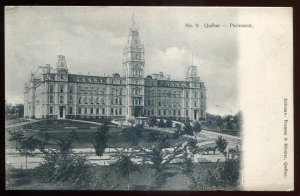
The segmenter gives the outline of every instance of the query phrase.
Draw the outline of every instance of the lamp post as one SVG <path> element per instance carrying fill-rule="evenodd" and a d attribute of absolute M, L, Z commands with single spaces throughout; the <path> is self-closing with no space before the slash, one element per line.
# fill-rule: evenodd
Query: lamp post
<path fill-rule="evenodd" d="M 217 117 L 217 132 L 220 132 L 219 127 L 219 120 Z M 219 105 L 215 105 L 217 106 L 217 112 L 219 115 Z M 218 115 L 216 116 L 218 117 Z"/>
<path fill-rule="evenodd" d="M 229 113 L 229 122 L 231 125 L 232 115 L 232 110 L 230 108 Z M 229 136 L 231 134 L 231 130 L 232 124 L 229 128 Z"/>

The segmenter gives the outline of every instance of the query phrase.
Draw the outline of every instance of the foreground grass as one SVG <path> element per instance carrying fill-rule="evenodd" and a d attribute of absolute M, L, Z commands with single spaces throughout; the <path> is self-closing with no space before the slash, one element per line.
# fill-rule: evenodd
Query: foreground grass
<path fill-rule="evenodd" d="M 12 169 L 8 169 L 6 176 L 6 189 L 13 190 L 76 190 L 76 186 L 64 183 L 59 185 L 51 183 L 43 182 L 34 174 L 34 169 L 28 170 Z M 89 187 L 83 189 L 96 190 L 111 190 L 113 186 L 115 190 L 127 190 L 127 181 L 116 174 L 113 166 L 93 166 L 92 169 L 94 176 L 97 176 L 97 180 L 96 178 L 94 183 L 100 185 L 93 188 Z M 130 190 L 157 190 L 152 185 L 154 180 L 152 177 L 155 171 L 148 166 L 144 165 L 145 166 L 140 166 L 142 173 L 135 172 L 130 175 Z M 159 190 L 191 190 L 188 186 L 188 178 L 180 173 L 180 165 L 176 164 L 170 165 L 172 171 L 177 171 L 178 173 L 174 176 L 168 179 L 168 181 L 164 188 Z M 217 163 L 197 163 L 195 165 L 194 176 L 197 177 L 200 175 L 205 175 L 206 170 L 215 168 Z M 209 190 L 237 190 L 237 187 L 215 187 L 211 186 L 213 187 L 208 187 Z"/>

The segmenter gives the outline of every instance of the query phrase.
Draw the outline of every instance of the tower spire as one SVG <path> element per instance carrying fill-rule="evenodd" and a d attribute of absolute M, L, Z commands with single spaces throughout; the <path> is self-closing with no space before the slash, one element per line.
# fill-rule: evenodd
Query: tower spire
<path fill-rule="evenodd" d="M 192 66 L 193 64 L 193 50 L 192 52 Z"/>
<path fill-rule="evenodd" d="M 132 20 L 132 24 L 135 25 L 134 16 L 134 10 L 133 8 Z"/>
<path fill-rule="evenodd" d="M 35 60 L 35 51 L 33 52 L 32 63 L 32 74 L 34 72 L 34 68 Z"/>
<path fill-rule="evenodd" d="M 59 50 L 60 48 L 60 56 L 62 53 L 62 48 L 61 39 L 59 40 L 60 42 L 59 48 L 60 46 Z"/>

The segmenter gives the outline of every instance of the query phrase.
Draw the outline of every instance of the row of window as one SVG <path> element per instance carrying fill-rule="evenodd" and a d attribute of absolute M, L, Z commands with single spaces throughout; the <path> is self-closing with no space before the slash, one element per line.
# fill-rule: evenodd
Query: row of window
<path fill-rule="evenodd" d="M 179 100 L 158 100 L 158 106 L 166 106 L 181 107 L 181 101 Z M 155 100 L 153 99 L 148 99 L 147 102 L 148 105 L 151 106 L 155 106 Z M 197 101 L 194 102 L 194 107 L 198 107 L 199 103 L 198 105 Z M 189 107 L 188 101 L 185 102 L 185 107 Z"/>
<path fill-rule="evenodd" d="M 59 92 L 62 93 L 66 92 L 65 91 L 65 86 L 63 85 L 62 84 L 59 88 Z M 52 93 L 54 92 L 54 85 L 50 85 L 52 86 L 49 86 L 49 92 Z M 73 93 L 74 89 L 73 91 L 73 87 L 69 87 L 69 88 L 68 92 L 71 93 Z"/>
<path fill-rule="evenodd" d="M 49 97 L 49 103 L 54 103 L 54 97 L 55 96 L 51 95 Z M 59 97 L 59 103 L 64 103 L 64 96 L 62 95 L 60 96 Z M 71 103 L 72 101 L 71 100 L 73 100 L 72 96 L 71 95 L 70 101 Z"/>
<path fill-rule="evenodd" d="M 181 116 L 181 110 L 173 110 L 159 109 L 158 112 L 158 116 L 171 116 L 169 115 L 176 116 Z M 152 115 L 152 116 L 156 115 L 154 113 L 154 109 L 150 110 L 146 110 L 146 114 L 148 114 L 148 116 Z M 186 110 L 186 116 L 190 115 L 189 114 L 189 110 Z"/>
<path fill-rule="evenodd" d="M 90 108 L 88 109 L 87 107 L 81 108 L 83 107 L 78 107 L 78 114 L 100 114 L 100 110 L 102 115 L 105 115 L 105 108 Z M 181 116 L 181 110 L 173 110 L 159 109 L 158 111 L 158 115 L 161 116 L 167 116 L 171 115 L 176 116 Z M 111 108 L 110 111 L 110 115 L 122 115 L 122 108 Z M 154 116 L 154 109 L 150 110 L 146 110 L 146 114 L 147 112 L 149 117 L 151 115 Z M 53 106 L 50 106 L 49 109 L 49 113 L 52 114 L 53 114 Z M 69 114 L 73 114 L 73 107 L 69 107 Z M 189 114 L 189 110 L 186 110 L 185 113 L 186 116 L 190 115 Z M 201 116 L 203 116 L 203 110 L 201 110 Z"/>
<path fill-rule="evenodd" d="M 157 94 L 159 98 L 160 97 L 180 97 L 180 94 L 182 94 L 178 91 L 172 91 L 174 92 L 168 91 L 164 91 L 158 90 Z M 82 88 L 81 93 L 86 94 L 98 94 L 96 93 L 104 94 L 104 93 L 106 89 L 102 90 L 99 89 L 101 88 L 94 89 L 94 87 L 85 87 L 85 89 L 83 89 Z M 111 94 L 114 95 L 122 95 L 122 89 L 111 89 Z M 141 88 L 138 88 L 134 89 L 134 95 L 141 95 L 142 90 Z M 147 93 L 148 93 L 147 95 L 155 96 L 155 91 L 153 90 L 148 90 Z M 49 88 L 49 92 L 52 93 L 54 92 L 54 86 L 50 86 Z M 64 86 L 60 86 L 60 93 L 64 93 Z M 69 93 L 73 93 L 73 87 L 69 87 Z M 204 96 L 204 92 L 202 92 L 201 91 L 200 96 L 203 100 Z M 185 96 L 187 98 L 189 97 L 189 93 L 186 93 Z M 197 98 L 197 93 L 194 93 L 194 98 Z M 80 91 L 81 90 L 77 91 L 80 92 Z M 79 89 L 81 89 L 80 87 Z"/>
<path fill-rule="evenodd" d="M 90 97 L 89 99 L 86 97 L 79 97 L 78 103 L 81 104 L 93 104 L 95 103 L 100 104 L 100 103 L 104 105 L 105 103 L 105 101 L 103 97 Z M 172 106 L 176 107 L 176 106 L 180 107 L 181 105 L 180 100 L 158 100 L 158 106 Z M 111 105 L 122 105 L 122 98 L 112 98 L 111 101 Z M 140 98 L 137 98 L 133 99 L 133 105 L 141 105 L 141 100 Z M 155 100 L 153 99 L 148 99 L 147 104 L 150 106 L 155 106 Z M 62 94 L 59 98 L 59 103 L 64 103 L 64 97 Z M 52 95 L 50 96 L 49 97 L 49 103 L 54 103 L 54 99 Z M 73 97 L 71 94 L 69 97 L 70 103 L 73 103 Z M 198 107 L 198 104 L 196 100 L 194 103 L 194 107 Z M 189 107 L 188 102 L 187 100 L 184 107 Z"/>
<path fill-rule="evenodd" d="M 94 114 L 99 115 L 101 110 L 101 114 L 104 115 L 105 115 L 105 108 L 89 108 L 89 109 L 86 107 L 83 108 L 79 107 L 78 110 L 78 114 L 89 114 L 93 115 Z M 122 115 L 122 108 L 111 108 L 110 111 L 110 115 Z M 72 114 L 72 107 L 70 107 L 69 110 L 69 114 Z"/>
<path fill-rule="evenodd" d="M 137 76 L 142 77 L 143 75 L 143 71 L 142 70 L 132 69 L 132 74 L 133 76 Z"/>
<path fill-rule="evenodd" d="M 107 91 L 106 90 L 105 88 L 101 89 L 101 88 L 88 87 L 82 88 L 83 87 L 78 87 L 78 92 L 81 92 L 83 94 L 103 94 Z M 111 94 L 114 95 L 122 95 L 122 89 L 111 89 Z M 65 86 L 61 85 L 59 89 L 60 94 L 65 92 Z M 50 85 L 52 86 L 49 86 L 49 92 L 52 93 L 54 92 L 54 85 Z M 69 87 L 68 91 L 69 93 L 73 93 L 74 91 L 74 87 Z"/>
<path fill-rule="evenodd" d="M 168 91 L 158 90 L 157 92 L 157 96 L 160 97 L 180 97 L 181 93 L 180 91 Z M 155 96 L 155 91 L 153 90 L 150 91 L 149 89 L 147 92 L 147 95 Z M 201 92 L 200 95 L 200 96 L 203 100 L 204 96 L 204 92 Z M 185 97 L 187 98 L 189 97 L 189 93 L 185 93 Z M 194 98 L 197 98 L 197 94 L 199 93 L 194 93 Z"/>

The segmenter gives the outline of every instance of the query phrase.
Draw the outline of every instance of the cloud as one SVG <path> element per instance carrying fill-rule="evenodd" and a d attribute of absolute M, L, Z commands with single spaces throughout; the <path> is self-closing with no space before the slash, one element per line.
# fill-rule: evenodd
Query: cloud
<path fill-rule="evenodd" d="M 5 11 L 5 85 L 6 99 L 10 102 L 22 102 L 24 82 L 28 80 L 32 67 L 36 68 L 41 65 L 47 64 L 56 65 L 56 56 L 60 53 L 65 54 L 70 73 L 86 74 L 89 72 L 94 75 L 112 74 L 114 72 L 122 73 L 123 46 L 127 43 L 128 29 L 131 23 L 132 7 L 16 7 Z M 197 66 L 201 79 L 207 85 L 208 111 L 228 113 L 229 109 L 238 110 L 238 86 L 237 64 L 239 56 L 236 32 L 224 29 L 186 28 L 185 23 L 199 24 L 210 23 L 225 23 L 237 20 L 237 13 L 236 9 L 208 8 L 201 8 L 135 7 L 135 21 L 139 28 L 140 37 L 145 49 L 145 74 L 156 73 L 161 71 L 171 75 L 172 79 L 179 80 L 184 79 L 186 67 L 192 64 L 192 52 L 193 54 L 193 64 Z"/>

